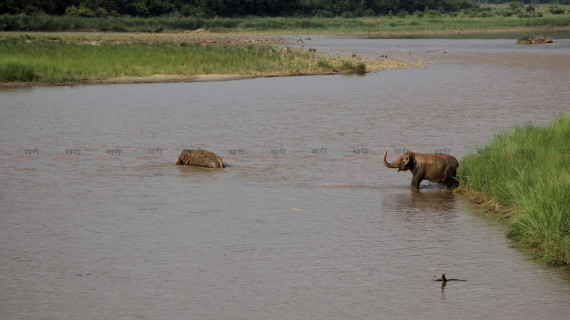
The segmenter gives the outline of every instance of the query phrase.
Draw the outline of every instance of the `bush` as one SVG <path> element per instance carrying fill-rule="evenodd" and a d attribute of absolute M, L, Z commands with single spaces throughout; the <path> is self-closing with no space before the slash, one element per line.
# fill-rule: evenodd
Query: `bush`
<path fill-rule="evenodd" d="M 518 11 L 523 8 L 523 5 L 521 3 L 517 2 L 513 2 L 509 4 L 509 8 L 513 11 Z"/>
<path fill-rule="evenodd" d="M 518 41 L 528 41 L 535 38 L 536 36 L 534 34 L 530 33 L 526 33 L 521 35 L 520 35 L 517 40 Z"/>
<path fill-rule="evenodd" d="M 108 15 L 106 10 L 102 8 L 99 8 L 95 10 L 95 16 L 101 18 L 106 18 L 107 16 Z"/>
<path fill-rule="evenodd" d="M 326 60 L 319 60 L 317 64 L 317 65 L 319 68 L 329 70 L 334 71 L 334 68 L 330 62 Z"/>
<path fill-rule="evenodd" d="M 342 17 L 345 18 L 355 18 L 356 16 L 355 12 L 353 11 L 345 11 L 342 13 Z"/>
<path fill-rule="evenodd" d="M 347 71 L 352 70 L 354 69 L 354 65 L 351 61 L 345 60 L 342 63 L 341 68 L 342 70 Z"/>
<path fill-rule="evenodd" d="M 365 10 L 364 11 L 362 15 L 362 16 L 367 17 L 371 17 L 376 16 L 376 14 L 374 10 L 370 8 L 369 8 Z"/>
<path fill-rule="evenodd" d="M 96 15 L 95 11 L 92 10 L 83 6 L 81 6 L 78 8 L 74 6 L 70 6 L 72 7 L 67 7 L 65 13 L 66 16 L 72 16 L 91 17 L 95 17 Z M 100 9 L 102 10 L 106 13 L 105 9 Z"/>
<path fill-rule="evenodd" d="M 536 13 L 532 13 L 528 14 L 529 13 L 523 14 L 519 14 L 518 17 L 521 18 L 532 18 L 541 17 L 544 15 L 540 12 Z"/>
<path fill-rule="evenodd" d="M 556 7 L 550 7 L 549 10 L 551 14 L 564 14 L 565 12 L 566 11 L 562 8 Z"/>
<path fill-rule="evenodd" d="M 441 16 L 441 12 L 437 10 L 430 9 L 426 9 L 425 12 L 425 16 L 430 17 L 437 17 Z"/>
<path fill-rule="evenodd" d="M 314 11 L 314 16 L 317 17 L 327 18 L 331 18 L 335 17 L 334 13 L 328 10 L 323 10 L 319 9 Z"/>
<path fill-rule="evenodd" d="M 198 8 L 194 6 L 186 4 L 184 4 L 181 8 L 180 13 L 181 11 L 181 14 L 187 17 L 204 18 L 207 16 L 205 12 L 200 8 Z"/>
<path fill-rule="evenodd" d="M 355 72 L 359 74 L 363 74 L 366 73 L 366 67 L 365 63 L 361 62 L 358 62 L 354 70 Z"/>
<path fill-rule="evenodd" d="M 22 19 L 17 15 L 12 15 L 4 14 L 0 16 L 0 30 L 3 31 L 16 31 L 21 30 L 24 28 L 24 24 Z"/>

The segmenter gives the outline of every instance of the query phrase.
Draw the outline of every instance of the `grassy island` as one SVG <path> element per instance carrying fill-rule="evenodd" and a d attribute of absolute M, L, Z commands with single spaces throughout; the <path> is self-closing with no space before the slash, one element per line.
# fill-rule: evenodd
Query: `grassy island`
<path fill-rule="evenodd" d="M 568 143 L 570 139 L 570 115 L 563 115 L 553 121 L 549 126 L 543 127 L 530 124 L 520 125 L 511 130 L 498 133 L 484 146 L 478 149 L 476 153 L 463 157 L 458 173 L 462 191 L 466 191 L 480 202 L 492 206 L 504 214 L 512 216 L 508 236 L 523 248 L 531 250 L 545 261 L 555 264 L 570 265 L 570 149 Z"/>
<path fill-rule="evenodd" d="M 211 80 L 223 80 L 220 76 L 232 75 L 236 77 L 277 76 L 344 73 L 362 73 L 389 68 L 401 68 L 424 65 L 422 61 L 409 58 L 386 57 L 375 59 L 369 59 L 353 55 L 345 57 L 322 56 L 313 49 L 297 49 L 276 46 L 270 39 L 254 40 L 247 37 L 231 36 L 203 36 L 190 33 L 165 33 L 159 34 L 121 33 L 117 34 L 95 33 L 11 33 L 0 33 L 0 85 L 41 84 L 51 84 L 141 82 L 194 81 L 199 76 L 212 76 Z"/>

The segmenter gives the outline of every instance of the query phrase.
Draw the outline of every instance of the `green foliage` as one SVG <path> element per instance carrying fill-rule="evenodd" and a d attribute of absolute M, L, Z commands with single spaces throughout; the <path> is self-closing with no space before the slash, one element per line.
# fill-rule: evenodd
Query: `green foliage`
<path fill-rule="evenodd" d="M 131 1 L 119 0 L 112 1 L 90 0 L 73 0 L 59 1 L 53 0 L 31 1 L 19 1 L 9 0 L 0 3 L 0 14 L 19 14 L 23 12 L 29 15 L 40 13 L 52 15 L 72 15 L 88 17 L 103 17 L 104 13 L 100 9 L 115 16 L 120 15 L 128 15 L 134 17 L 150 17 L 182 15 L 188 17 L 202 18 L 229 17 L 262 16 L 334 17 L 344 17 L 348 18 L 368 16 L 385 15 L 391 11 L 408 13 L 428 10 L 428 5 L 441 13 L 458 11 L 462 9 L 477 7 L 473 2 L 466 0 L 434 0 L 426 1 L 404 0 L 397 1 L 385 0 L 361 0 L 357 1 L 337 0 L 298 0 L 294 1 L 286 0 L 257 0 L 253 1 L 231 0 L 138 0 Z"/>
<path fill-rule="evenodd" d="M 518 41 L 528 41 L 535 38 L 535 35 L 531 33 L 527 33 L 520 35 L 517 40 Z"/>
<path fill-rule="evenodd" d="M 316 10 L 314 11 L 314 15 L 315 17 L 328 18 L 332 18 L 335 16 L 334 13 L 328 10 Z"/>
<path fill-rule="evenodd" d="M 73 6 L 66 8 L 65 15 L 70 16 L 92 17 L 95 17 L 96 15 L 95 11 L 85 7 L 81 6 L 78 8 L 74 6 Z M 104 9 L 98 8 L 101 10 L 105 11 Z"/>
<path fill-rule="evenodd" d="M 323 59 L 324 60 L 319 60 L 317 65 L 318 67 L 318 68 L 326 70 L 334 71 L 334 68 L 332 64 L 328 61 Z"/>
<path fill-rule="evenodd" d="M 434 32 L 456 30 L 480 30 L 519 27 L 540 27 L 547 26 L 558 27 L 570 25 L 570 15 L 551 15 L 540 17 L 540 12 L 536 12 L 522 21 L 516 17 L 508 18 L 493 15 L 488 11 L 469 10 L 469 16 L 456 17 L 452 15 L 432 15 L 429 10 L 421 13 L 423 18 L 405 15 L 400 20 L 389 17 L 383 18 L 331 18 L 275 17 L 226 18 L 206 19 L 191 17 L 155 17 L 151 18 L 125 17 L 116 18 L 110 14 L 106 17 L 95 17 L 87 18 L 74 15 L 62 16 L 35 15 L 31 16 L 13 15 L 0 15 L 0 31 L 69 31 L 90 29 L 99 31 L 134 32 L 150 32 L 176 30 L 193 30 L 202 28 L 214 32 L 238 31 L 251 32 L 273 31 L 278 32 L 362 32 L 375 33 L 389 31 L 399 32 L 430 31 Z M 484 14 L 486 19 L 471 19 L 471 17 L 483 17 Z"/>
<path fill-rule="evenodd" d="M 336 66 L 337 62 L 331 58 L 317 58 L 315 50 L 306 51 L 290 49 L 283 51 L 274 49 L 271 45 L 257 44 L 221 44 L 212 45 L 193 43 L 140 42 L 124 43 L 92 41 L 88 39 L 73 42 L 57 37 L 42 35 L 37 38 L 25 35 L 21 38 L 14 37 L 4 40 L 0 49 L 0 82 L 43 82 L 62 83 L 88 81 L 99 81 L 122 76 L 131 76 L 138 77 L 158 74 L 191 76 L 201 74 L 246 74 L 250 75 L 285 74 L 310 74 L 328 72 L 362 73 L 367 69 L 364 63 L 342 63 L 346 70 Z"/>
<path fill-rule="evenodd" d="M 342 60 L 340 66 L 337 68 L 333 68 L 334 71 L 336 71 L 344 73 L 365 74 L 366 72 L 366 64 L 362 62 L 358 62 L 354 63 L 354 62 L 347 60 Z"/>
<path fill-rule="evenodd" d="M 0 64 L 0 82 L 30 82 L 34 81 L 40 77 L 36 72 L 35 68 L 32 65 L 20 62 L 8 61 L 2 61 Z"/>
<path fill-rule="evenodd" d="M 524 247 L 532 250 L 552 262 L 563 264 L 570 264 L 570 203 L 568 199 L 570 187 L 570 150 L 567 145 L 570 140 L 570 114 L 554 120 L 548 127 L 540 127 L 532 124 L 520 125 L 511 130 L 499 133 L 492 138 L 487 145 L 479 149 L 477 153 L 465 156 L 462 160 L 458 172 L 458 177 L 469 190 L 481 193 L 497 201 L 500 205 L 512 208 L 520 213 L 511 223 L 508 235 Z"/>
<path fill-rule="evenodd" d="M 454 6 L 460 11 L 450 11 L 441 7 L 436 10 L 423 6 L 416 6 L 413 12 L 403 8 L 410 8 L 408 1 L 401 1 L 399 7 L 374 5 L 374 2 L 362 1 L 340 5 L 333 0 L 324 4 L 319 1 L 301 2 L 308 7 L 300 9 L 300 3 L 286 7 L 293 12 L 296 17 L 239 17 L 225 18 L 211 7 L 206 7 L 201 4 L 186 2 L 180 6 L 167 0 L 138 0 L 123 6 L 118 3 L 111 7 L 109 2 L 96 2 L 84 1 L 76 6 L 70 1 L 61 2 L 67 15 L 61 16 L 41 14 L 28 15 L 22 14 L 0 15 L 0 31 L 69 31 L 90 29 L 98 31 L 135 32 L 158 32 L 174 30 L 193 30 L 202 28 L 214 32 L 241 31 L 254 32 L 358 32 L 379 33 L 387 31 L 394 32 L 435 32 L 457 30 L 478 30 L 520 27 L 561 27 L 570 25 L 570 16 L 559 14 L 554 15 L 548 12 L 549 7 L 544 5 L 527 6 L 525 10 L 520 10 L 523 6 L 516 4 L 497 6 Z M 362 15 L 381 14 L 388 11 L 388 15 L 382 18 L 378 17 L 357 18 Z M 402 19 L 394 19 L 393 12 L 398 12 L 397 17 Z M 550 7 L 550 12 L 556 12 L 554 7 Z M 517 22 L 517 17 L 526 19 Z M 152 16 L 160 12 L 161 16 Z M 209 18 L 213 15 L 219 17 Z"/>
<path fill-rule="evenodd" d="M 562 8 L 557 7 L 553 6 L 552 5 L 549 9 L 549 12 L 552 14 L 564 14 L 565 12 L 566 11 Z"/>
<path fill-rule="evenodd" d="M 357 63 L 354 69 L 354 72 L 358 74 L 365 74 L 366 72 L 366 67 L 365 63 L 361 62 Z"/>
<path fill-rule="evenodd" d="M 514 11 L 517 11 L 522 9 L 523 8 L 523 4 L 519 2 L 514 1 L 516 2 L 512 2 L 509 4 L 509 8 Z"/>

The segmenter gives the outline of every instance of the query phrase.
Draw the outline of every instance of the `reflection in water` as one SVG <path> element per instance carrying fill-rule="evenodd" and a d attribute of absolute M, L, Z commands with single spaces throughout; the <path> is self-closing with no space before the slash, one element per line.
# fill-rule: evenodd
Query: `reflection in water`
<path fill-rule="evenodd" d="M 438 187 L 428 187 L 422 186 L 422 189 L 418 190 L 407 188 L 396 194 L 392 193 L 390 197 L 384 199 L 383 206 L 402 213 L 402 218 L 411 223 L 426 224 L 436 224 L 445 225 L 449 220 L 453 218 L 456 207 L 456 198 L 452 191 L 445 190 Z"/>

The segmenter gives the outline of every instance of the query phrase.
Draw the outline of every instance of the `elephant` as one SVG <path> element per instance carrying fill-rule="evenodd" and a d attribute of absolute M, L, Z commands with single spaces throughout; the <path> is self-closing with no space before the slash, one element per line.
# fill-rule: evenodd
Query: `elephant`
<path fill-rule="evenodd" d="M 221 158 L 215 154 L 211 152 L 204 150 L 198 150 L 184 149 L 178 158 L 176 165 L 182 165 L 197 166 L 211 168 L 226 168 Z"/>
<path fill-rule="evenodd" d="M 459 163 L 456 158 L 450 155 L 438 153 L 428 154 L 423 154 L 411 152 L 407 152 L 397 158 L 394 162 L 390 163 L 386 161 L 387 150 L 386 149 L 382 159 L 384 165 L 389 168 L 398 168 L 398 171 L 403 171 L 410 170 L 413 175 L 411 186 L 414 189 L 419 189 L 420 183 L 423 179 L 442 184 L 447 188 L 453 188 L 457 186 L 457 180 L 455 179 L 456 171 L 459 166 Z"/>

